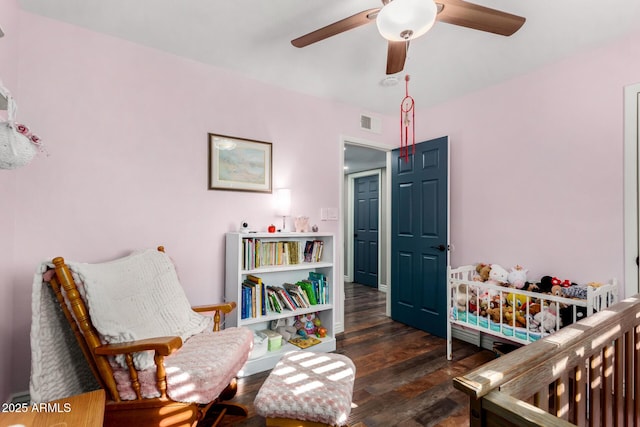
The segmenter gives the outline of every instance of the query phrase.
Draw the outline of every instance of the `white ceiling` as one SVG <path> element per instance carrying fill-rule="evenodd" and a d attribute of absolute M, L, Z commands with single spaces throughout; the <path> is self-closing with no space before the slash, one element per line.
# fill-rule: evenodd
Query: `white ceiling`
<path fill-rule="evenodd" d="M 345 168 L 344 173 L 348 174 L 386 167 L 386 151 L 350 144 L 345 144 L 344 151 L 344 164 Z"/>
<path fill-rule="evenodd" d="M 350 31 L 301 49 L 291 46 L 290 40 L 362 10 L 380 6 L 379 0 L 29 0 L 18 0 L 25 10 L 108 34 L 205 63 L 232 70 L 239 74 L 296 91 L 357 106 L 367 112 L 395 114 L 404 95 L 404 74 L 411 74 L 410 92 L 416 99 L 417 108 L 430 106 L 513 77 L 576 52 L 587 50 L 640 28 L 640 0 L 476 0 L 475 3 L 527 17 L 524 26 L 512 37 L 504 37 L 438 22 L 426 35 L 412 42 L 404 71 L 398 74 L 400 85 L 385 88 L 378 83 L 385 77 L 386 42 L 378 33 L 374 23 Z"/>

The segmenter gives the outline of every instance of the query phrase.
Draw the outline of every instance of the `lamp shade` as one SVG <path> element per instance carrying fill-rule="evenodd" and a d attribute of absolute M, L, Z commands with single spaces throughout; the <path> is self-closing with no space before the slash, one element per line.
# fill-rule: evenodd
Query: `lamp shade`
<path fill-rule="evenodd" d="M 394 0 L 382 7 L 377 16 L 376 23 L 380 34 L 386 39 L 392 41 L 402 41 L 414 39 L 426 33 L 434 24 L 437 14 L 437 6 L 433 0 Z"/>
<path fill-rule="evenodd" d="M 285 188 L 276 190 L 275 197 L 275 204 L 276 214 L 280 216 L 290 216 L 291 202 L 291 193 L 290 189 L 283 189 Z"/>

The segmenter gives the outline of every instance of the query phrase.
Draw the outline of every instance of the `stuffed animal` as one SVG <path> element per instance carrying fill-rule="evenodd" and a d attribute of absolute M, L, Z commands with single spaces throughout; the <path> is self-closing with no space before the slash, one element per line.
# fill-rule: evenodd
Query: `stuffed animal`
<path fill-rule="evenodd" d="M 504 286 L 508 285 L 508 272 L 504 268 L 497 264 L 492 264 L 489 276 L 490 281 L 492 281 L 499 285 Z"/>
<path fill-rule="evenodd" d="M 540 332 L 553 332 L 556 330 L 557 316 L 557 310 L 554 304 L 542 307 L 541 311 L 534 316 L 534 320 L 539 326 Z"/>
<path fill-rule="evenodd" d="M 467 284 L 463 283 L 457 286 L 455 300 L 456 304 L 456 308 L 458 313 L 467 311 L 468 301 L 468 288 Z"/>
<path fill-rule="evenodd" d="M 528 310 L 530 315 L 534 316 L 541 311 L 541 307 L 540 303 L 530 303 L 528 306 Z M 527 308 L 522 309 L 526 311 Z"/>
<path fill-rule="evenodd" d="M 527 298 L 525 295 L 513 293 L 508 293 L 506 296 L 506 303 L 508 306 L 512 306 L 517 310 L 522 310 L 523 308 L 527 303 Z"/>
<path fill-rule="evenodd" d="M 506 324 L 522 328 L 526 327 L 526 320 L 523 314 L 512 306 L 503 307 L 503 313 L 504 319 Z"/>
<path fill-rule="evenodd" d="M 490 265 L 482 263 L 480 263 L 476 265 L 476 274 L 473 279 L 475 281 L 479 281 L 484 282 L 488 280 L 489 280 L 491 267 Z"/>
<path fill-rule="evenodd" d="M 487 309 L 487 313 L 491 319 L 494 323 L 501 323 L 501 316 L 500 307 L 490 307 Z"/>
<path fill-rule="evenodd" d="M 524 269 L 521 265 L 515 265 L 510 271 L 508 275 L 508 282 L 510 286 L 519 289 L 523 289 L 526 283 L 527 275 L 528 270 Z"/>
<path fill-rule="evenodd" d="M 308 314 L 296 316 L 296 320 L 294 324 L 297 329 L 297 334 L 305 338 L 310 335 L 315 335 L 317 328 L 314 323 L 316 316 L 314 313 L 308 313 Z"/>
<path fill-rule="evenodd" d="M 577 285 L 573 285 L 562 289 L 563 295 L 566 297 L 570 298 L 583 299 L 587 299 L 588 290 L 586 286 Z"/>
<path fill-rule="evenodd" d="M 322 338 L 326 337 L 327 333 L 327 329 L 322 326 L 321 318 L 316 315 L 313 321 L 313 322 L 316 327 L 316 331 L 315 333 L 317 337 Z"/>
<path fill-rule="evenodd" d="M 573 309 L 575 307 L 576 311 L 576 321 L 580 321 L 587 316 L 587 311 L 586 307 L 575 306 L 570 306 L 560 307 L 560 315 L 561 323 L 564 327 L 573 323 L 574 323 Z"/>
<path fill-rule="evenodd" d="M 552 277 L 550 276 L 543 276 L 540 280 L 540 281 L 537 285 L 539 289 L 540 292 L 545 293 L 550 293 L 553 286 L 552 281 Z"/>
<path fill-rule="evenodd" d="M 285 341 L 289 341 L 289 339 L 297 333 L 297 329 L 294 325 L 295 319 L 291 318 L 282 319 L 272 320 L 270 325 L 270 329 L 276 331 L 282 336 Z"/>
<path fill-rule="evenodd" d="M 559 285 L 553 285 L 551 289 L 551 290 L 550 294 L 554 296 L 560 297 L 564 297 L 564 295 L 563 288 Z"/>

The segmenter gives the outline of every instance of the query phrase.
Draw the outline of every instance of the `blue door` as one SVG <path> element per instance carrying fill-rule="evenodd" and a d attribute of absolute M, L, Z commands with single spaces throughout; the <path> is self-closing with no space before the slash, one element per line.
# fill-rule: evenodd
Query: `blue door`
<path fill-rule="evenodd" d="M 378 248 L 379 196 L 379 179 L 377 174 L 354 179 L 354 282 L 378 288 Z"/>
<path fill-rule="evenodd" d="M 399 156 L 399 149 L 392 152 L 392 210 L 391 311 L 393 319 L 440 337 L 446 337 L 447 306 L 446 299 L 446 279 L 448 259 L 448 136 L 416 144 L 415 155 L 410 154 L 407 163 L 404 158 Z"/>

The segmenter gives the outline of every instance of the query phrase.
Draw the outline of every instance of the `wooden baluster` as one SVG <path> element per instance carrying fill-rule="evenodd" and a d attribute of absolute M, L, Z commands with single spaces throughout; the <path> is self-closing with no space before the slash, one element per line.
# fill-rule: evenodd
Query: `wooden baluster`
<path fill-rule="evenodd" d="M 125 356 L 126 363 L 128 367 L 132 387 L 136 394 L 138 400 L 142 399 L 140 381 L 139 383 L 138 374 L 133 362 L 133 358 L 131 353 L 126 353 Z"/>
<path fill-rule="evenodd" d="M 575 419 L 571 421 L 575 424 L 583 426 L 586 425 L 586 416 L 587 412 L 586 401 L 586 365 L 584 361 L 578 363 L 574 371 L 575 381 L 574 400 L 575 406 L 574 410 L 575 414 Z"/>
<path fill-rule="evenodd" d="M 613 410 L 614 406 L 613 397 L 613 380 L 614 370 L 613 361 L 614 353 L 613 346 L 607 344 L 603 349 L 603 358 L 602 381 L 603 382 L 602 391 L 603 425 L 609 426 L 613 425 Z"/>
<path fill-rule="evenodd" d="M 569 383 L 568 372 L 563 372 L 560 376 L 556 381 L 555 386 L 556 412 L 556 416 L 561 419 L 568 420 L 569 412 Z"/>
<path fill-rule="evenodd" d="M 590 390 L 589 413 L 589 425 L 594 426 L 600 426 L 601 415 L 600 410 L 602 402 L 601 401 L 601 394 L 602 378 L 601 373 L 602 357 L 600 353 L 591 356 L 588 363 L 590 363 L 589 370 L 589 386 Z"/>
<path fill-rule="evenodd" d="M 615 340 L 614 355 L 614 388 L 615 410 L 613 415 L 614 417 L 614 425 L 620 426 L 624 426 L 624 411 L 625 405 L 623 384 L 625 372 L 624 359 L 624 336 Z"/>
<path fill-rule="evenodd" d="M 625 378 L 624 383 L 625 393 L 624 391 L 625 399 L 624 412 L 625 414 L 624 425 L 632 425 L 634 422 L 634 397 L 634 373 L 636 369 L 634 363 L 634 335 L 633 330 L 625 332 Z"/>
<path fill-rule="evenodd" d="M 534 399 L 533 404 L 537 407 L 545 411 L 545 412 L 549 412 L 549 386 L 545 384 L 538 392 L 534 394 Z"/>
<path fill-rule="evenodd" d="M 156 373 L 157 383 L 157 387 L 161 394 L 162 399 L 167 397 L 167 390 L 166 371 L 164 365 L 164 356 L 160 355 L 161 354 L 155 353 L 154 359 L 157 369 Z"/>
<path fill-rule="evenodd" d="M 637 370 L 640 369 L 640 326 L 636 326 L 633 333 L 634 337 L 633 357 L 634 375 L 634 394 L 635 398 L 633 415 L 634 413 L 634 421 L 633 425 L 637 426 L 640 425 L 640 398 L 638 398 L 640 395 L 640 375 Z"/>

